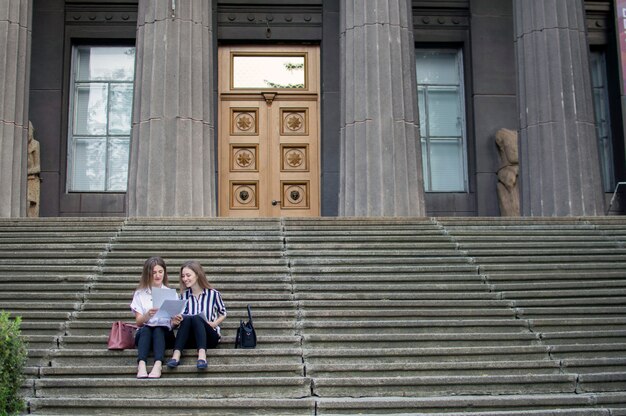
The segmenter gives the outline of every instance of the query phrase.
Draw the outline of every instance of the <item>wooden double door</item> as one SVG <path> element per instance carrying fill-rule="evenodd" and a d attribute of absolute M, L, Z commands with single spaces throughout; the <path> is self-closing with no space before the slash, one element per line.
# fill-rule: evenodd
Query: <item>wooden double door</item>
<path fill-rule="evenodd" d="M 319 48 L 314 46 L 253 47 L 231 46 L 219 48 L 219 132 L 218 136 L 219 170 L 219 207 L 221 216 L 239 217 L 318 216 L 320 211 L 319 154 Z"/>

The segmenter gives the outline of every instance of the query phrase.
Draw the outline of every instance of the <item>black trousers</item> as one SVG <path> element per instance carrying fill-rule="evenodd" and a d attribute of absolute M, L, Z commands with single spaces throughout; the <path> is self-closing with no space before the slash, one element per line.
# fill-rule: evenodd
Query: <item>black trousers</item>
<path fill-rule="evenodd" d="M 176 335 L 174 349 L 182 352 L 185 348 L 208 349 L 215 348 L 218 344 L 220 337 L 216 330 L 211 327 L 201 316 L 197 315 L 191 316 L 184 316 Z"/>
<path fill-rule="evenodd" d="M 135 344 L 138 350 L 138 356 L 137 361 L 147 361 L 147 357 L 152 349 L 155 361 L 164 361 L 164 355 L 166 347 L 170 347 L 173 345 L 174 337 L 173 331 L 167 327 L 161 326 L 157 326 L 153 327 L 149 326 L 144 326 L 139 328 L 135 336 Z"/>

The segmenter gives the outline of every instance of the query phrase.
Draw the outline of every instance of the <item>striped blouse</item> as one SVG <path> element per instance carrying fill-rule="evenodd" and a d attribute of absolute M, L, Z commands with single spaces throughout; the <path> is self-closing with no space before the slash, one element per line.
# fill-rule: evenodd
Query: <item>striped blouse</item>
<path fill-rule="evenodd" d="M 226 309 L 220 292 L 214 289 L 204 289 L 200 296 L 197 297 L 193 295 L 191 288 L 190 288 L 180 295 L 180 298 L 188 301 L 184 311 L 183 310 L 183 315 L 192 315 L 203 314 L 209 322 L 215 321 L 218 317 L 220 315 L 226 316 Z M 217 329 L 219 333 L 219 327 Z"/>

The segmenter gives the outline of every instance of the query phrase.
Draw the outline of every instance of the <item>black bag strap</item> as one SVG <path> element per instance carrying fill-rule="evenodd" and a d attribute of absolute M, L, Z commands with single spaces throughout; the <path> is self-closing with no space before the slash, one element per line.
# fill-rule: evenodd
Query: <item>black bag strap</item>
<path fill-rule="evenodd" d="M 247 306 L 247 310 L 248 314 L 249 322 L 248 322 L 250 326 L 253 326 L 252 314 L 251 313 L 251 307 L 249 303 Z"/>
<path fill-rule="evenodd" d="M 241 326 L 243 325 L 243 321 L 240 321 L 240 326 L 237 330 L 236 333 L 235 348 L 239 348 L 240 347 L 241 339 Z"/>

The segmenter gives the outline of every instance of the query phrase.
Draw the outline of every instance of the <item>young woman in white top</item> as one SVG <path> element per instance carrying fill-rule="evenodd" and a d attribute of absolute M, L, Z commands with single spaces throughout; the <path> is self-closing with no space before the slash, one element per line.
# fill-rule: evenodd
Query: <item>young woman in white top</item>
<path fill-rule="evenodd" d="M 180 277 L 180 298 L 188 301 L 183 314 L 177 317 L 183 318 L 177 332 L 172 359 L 167 362 L 167 367 L 174 368 L 178 366 L 184 348 L 196 348 L 198 353 L 197 369 L 207 369 L 207 363 L 206 350 L 216 347 L 220 339 L 220 324 L 226 317 L 226 310 L 220 293 L 212 288 L 201 265 L 196 261 L 188 261 L 181 266 Z"/>
<path fill-rule="evenodd" d="M 135 292 L 130 306 L 135 315 L 136 323 L 139 328 L 135 337 L 135 344 L 138 350 L 138 361 L 137 378 L 159 378 L 161 374 L 166 344 L 172 345 L 174 338 L 171 325 L 180 323 L 178 316 L 172 319 L 155 317 L 158 308 L 153 308 L 152 297 L 152 287 L 166 288 L 168 284 L 168 279 L 165 262 L 161 257 L 151 257 L 145 261 L 140 282 Z M 154 356 L 154 366 L 148 375 L 146 366 L 147 358 L 152 349 Z"/>

